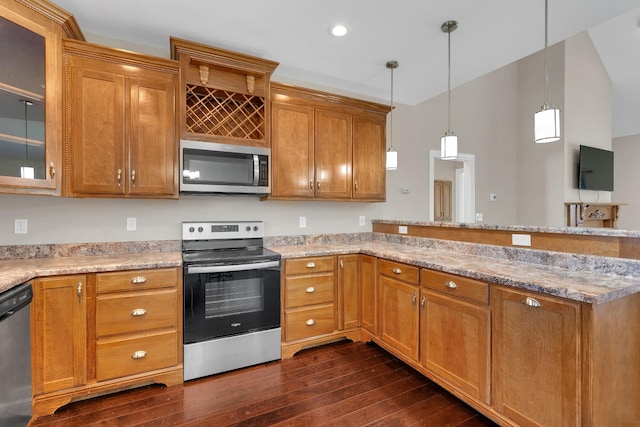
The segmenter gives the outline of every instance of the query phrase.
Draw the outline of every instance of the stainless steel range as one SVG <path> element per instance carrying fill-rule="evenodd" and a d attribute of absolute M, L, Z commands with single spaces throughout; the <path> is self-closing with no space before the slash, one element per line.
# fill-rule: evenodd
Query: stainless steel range
<path fill-rule="evenodd" d="M 281 359 L 280 255 L 263 247 L 264 225 L 258 221 L 242 221 L 238 222 L 182 222 L 182 245 L 184 276 L 184 381 L 261 363 Z"/>

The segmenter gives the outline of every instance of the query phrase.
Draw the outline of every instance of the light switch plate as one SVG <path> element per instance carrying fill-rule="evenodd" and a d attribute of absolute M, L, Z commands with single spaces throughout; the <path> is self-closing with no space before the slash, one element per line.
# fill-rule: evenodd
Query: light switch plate
<path fill-rule="evenodd" d="M 398 233 L 401 234 L 407 234 L 408 232 L 408 227 L 406 226 L 399 226 L 398 229 Z"/>
<path fill-rule="evenodd" d="M 361 216 L 363 215 L 359 216 L 359 226 L 365 226 L 366 224 L 366 220 L 365 216 Z"/>
<path fill-rule="evenodd" d="M 517 246 L 531 246 L 531 235 L 527 234 L 512 234 L 512 245 Z"/>
<path fill-rule="evenodd" d="M 306 216 L 300 216 L 299 219 L 299 228 L 306 228 L 307 224 L 306 220 Z"/>
<path fill-rule="evenodd" d="M 137 221 L 135 217 L 131 217 L 133 218 L 127 218 L 126 226 L 126 230 L 129 231 L 136 231 L 137 227 Z"/>

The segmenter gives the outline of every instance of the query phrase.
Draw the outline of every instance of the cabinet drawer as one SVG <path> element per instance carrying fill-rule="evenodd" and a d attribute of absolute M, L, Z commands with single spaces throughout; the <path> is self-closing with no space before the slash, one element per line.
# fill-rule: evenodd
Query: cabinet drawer
<path fill-rule="evenodd" d="M 316 257 L 293 259 L 287 259 L 285 263 L 285 275 L 292 275 L 322 272 L 333 272 L 335 269 L 335 257 L 331 256 L 325 257 Z"/>
<path fill-rule="evenodd" d="M 335 329 L 334 306 L 333 304 L 310 309 L 295 311 L 285 312 L 286 334 L 286 341 L 290 341 L 317 336 L 333 332 Z"/>
<path fill-rule="evenodd" d="M 471 300 L 483 304 L 488 304 L 489 300 L 488 293 L 489 288 L 488 284 L 477 280 L 432 270 L 421 269 L 421 284 L 426 287 L 449 295 L 453 295 Z"/>
<path fill-rule="evenodd" d="M 414 284 L 418 284 L 419 280 L 419 268 L 405 264 L 386 260 L 380 260 L 379 265 L 379 270 L 380 274 Z"/>
<path fill-rule="evenodd" d="M 156 288 L 175 287 L 178 282 L 178 268 L 168 268 L 166 269 L 158 269 L 138 270 L 124 271 L 109 273 L 100 273 L 96 275 L 96 287 L 97 293 L 117 292 L 121 291 L 140 290 Z"/>
<path fill-rule="evenodd" d="M 176 289 L 151 292 L 141 292 L 118 294 L 99 295 L 96 300 L 96 328 L 98 337 L 163 328 L 171 328 L 176 326 L 177 298 Z"/>
<path fill-rule="evenodd" d="M 334 274 L 325 274 L 310 276 L 304 276 L 290 277 L 285 279 L 286 286 L 285 307 L 290 308 L 323 303 L 332 303 L 334 300 Z"/>
<path fill-rule="evenodd" d="M 141 373 L 174 366 L 178 363 L 177 346 L 177 331 L 153 334 L 132 336 L 125 339 L 115 340 L 106 340 L 98 342 L 96 356 L 96 380 L 101 381 Z"/>

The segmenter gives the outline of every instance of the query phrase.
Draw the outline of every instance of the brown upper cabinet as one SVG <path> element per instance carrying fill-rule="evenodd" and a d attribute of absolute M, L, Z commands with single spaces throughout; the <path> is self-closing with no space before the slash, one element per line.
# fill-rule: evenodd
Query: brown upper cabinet
<path fill-rule="evenodd" d="M 65 173 L 64 196 L 88 197 L 178 198 L 178 154 L 176 112 L 176 99 L 179 70 L 177 62 L 71 40 L 64 40 L 65 103 Z"/>
<path fill-rule="evenodd" d="M 0 112 L 0 192 L 15 193 L 61 195 L 62 160 L 63 114 L 62 46 L 62 37 L 83 40 L 83 36 L 72 15 L 55 5 L 44 0 L 0 0 Z"/>
<path fill-rule="evenodd" d="M 385 152 L 385 137 L 387 106 L 303 88 L 275 83 L 271 85 L 272 111 L 272 188 L 271 199 L 384 201 L 386 196 Z"/>
<path fill-rule="evenodd" d="M 182 73 L 179 92 L 180 138 L 184 139 L 264 147 L 270 147 L 270 114 L 269 89 L 271 74 L 279 64 L 275 62 L 171 37 L 170 41 L 172 58 L 179 61 Z"/>

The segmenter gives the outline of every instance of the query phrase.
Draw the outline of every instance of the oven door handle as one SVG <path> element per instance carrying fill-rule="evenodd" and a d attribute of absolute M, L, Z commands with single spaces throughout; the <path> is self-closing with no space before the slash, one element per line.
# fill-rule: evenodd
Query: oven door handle
<path fill-rule="evenodd" d="M 280 261 L 271 261 L 267 262 L 255 263 L 232 265 L 208 266 L 187 266 L 187 274 L 216 273 L 227 272 L 231 272 L 251 270 L 264 269 L 276 267 L 280 266 Z"/>

